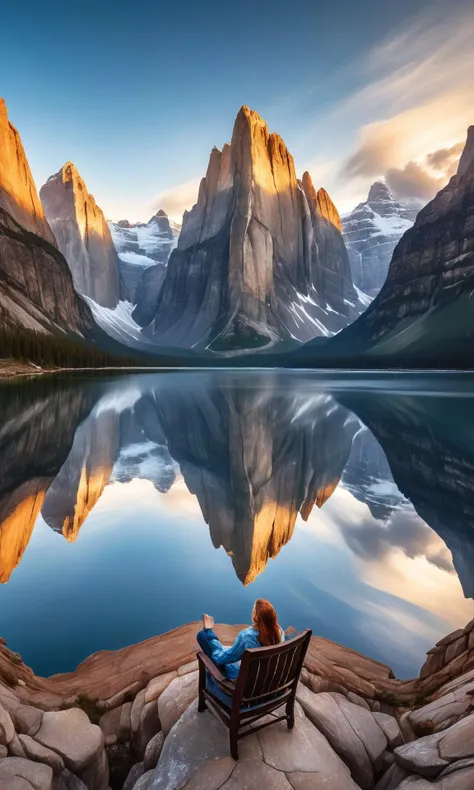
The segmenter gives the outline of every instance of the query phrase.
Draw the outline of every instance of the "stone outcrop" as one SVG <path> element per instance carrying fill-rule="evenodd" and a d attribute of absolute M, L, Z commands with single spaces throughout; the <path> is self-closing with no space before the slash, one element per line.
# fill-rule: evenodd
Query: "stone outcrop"
<path fill-rule="evenodd" d="M 336 355 L 365 354 L 368 359 L 381 359 L 400 360 L 407 364 L 420 363 L 443 367 L 472 365 L 472 294 L 474 285 L 474 125 L 468 131 L 466 146 L 460 160 L 457 173 L 426 207 L 419 212 L 414 226 L 405 233 L 395 248 L 385 285 L 362 317 L 328 344 L 328 352 Z"/>
<path fill-rule="evenodd" d="M 55 238 L 47 221 L 29 166 L 19 133 L 8 119 L 7 109 L 4 100 L 0 98 L 0 207 L 19 225 L 26 230 L 42 238 L 52 246 L 56 246 Z"/>
<path fill-rule="evenodd" d="M 161 344 L 198 348 L 228 353 L 270 346 L 282 339 L 306 340 L 317 335 L 330 335 L 355 318 L 364 307 L 352 284 L 348 259 L 340 231 L 340 222 L 337 212 L 324 191 L 315 192 L 309 174 L 305 173 L 302 184 L 297 179 L 292 157 L 279 135 L 269 133 L 265 122 L 252 110 L 242 106 L 235 123 L 231 144 L 212 151 L 206 177 L 202 180 L 196 205 L 185 214 L 177 248 L 172 253 L 156 307 L 155 318 L 148 331 Z"/>
<path fill-rule="evenodd" d="M 96 203 L 94 198 L 88 191 L 86 185 L 72 162 L 68 162 L 55 174 L 50 177 L 40 190 L 40 197 L 60 250 L 66 259 L 71 271 L 76 289 L 82 294 L 89 297 L 101 306 L 114 308 L 120 299 L 120 279 L 118 258 L 109 229 L 102 211 Z"/>
<path fill-rule="evenodd" d="M 226 732 L 208 711 L 198 715 L 195 653 L 197 622 L 119 651 L 104 651 L 89 657 L 75 672 L 44 679 L 36 676 L 0 642 L 0 784 L 4 790 L 106 790 L 109 783 L 118 790 L 193 790 L 265 788 L 287 790 L 327 790 L 408 790 L 414 788 L 442 790 L 470 790 L 474 777 L 474 720 L 473 701 L 474 643 L 470 647 L 474 622 L 442 639 L 433 651 L 442 647 L 445 665 L 432 676 L 423 669 L 418 679 L 398 682 L 388 667 L 328 640 L 312 636 L 297 695 L 295 728 L 290 732 L 282 722 L 241 740 L 239 762 L 231 760 Z M 452 694 L 464 695 L 472 705 L 457 710 L 451 705 L 451 716 L 441 721 L 432 716 L 437 700 L 442 704 Z M 215 626 L 223 644 L 232 643 L 242 626 Z M 472 670 L 460 675 L 456 654 L 460 638 Z M 80 707 L 85 701 L 92 717 L 103 711 L 98 728 Z"/>
<path fill-rule="evenodd" d="M 384 284 L 395 246 L 406 230 L 412 226 L 416 218 L 417 210 L 403 205 L 395 200 L 385 183 L 377 181 L 370 188 L 367 200 L 357 205 L 353 211 L 342 218 L 342 232 L 348 253 L 353 280 L 356 286 L 371 296 L 376 296 Z"/>
<path fill-rule="evenodd" d="M 119 264 L 122 281 L 122 298 L 136 305 L 137 309 L 133 315 L 134 319 L 143 326 L 151 321 L 146 319 L 146 307 L 142 307 L 142 301 L 152 299 L 155 308 L 159 292 L 158 280 L 148 275 L 146 287 L 143 281 L 146 272 L 151 269 L 164 273 L 170 255 L 176 244 L 181 226 L 170 220 L 164 210 L 158 210 L 147 223 L 131 223 L 126 220 L 108 223 L 112 238 L 119 257 Z M 151 295 L 147 297 L 146 288 L 153 287 Z M 145 308 L 145 316 L 141 311 Z"/>

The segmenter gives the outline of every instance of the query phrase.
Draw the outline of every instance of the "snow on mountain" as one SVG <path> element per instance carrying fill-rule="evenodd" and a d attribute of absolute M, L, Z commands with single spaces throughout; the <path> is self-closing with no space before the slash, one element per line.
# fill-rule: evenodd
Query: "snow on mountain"
<path fill-rule="evenodd" d="M 84 299 L 90 307 L 95 321 L 110 337 L 128 346 L 140 349 L 154 345 L 153 341 L 148 338 L 142 333 L 141 328 L 134 320 L 131 315 L 135 305 L 126 301 L 121 300 L 115 308 L 105 308 L 84 295 Z"/>
<path fill-rule="evenodd" d="M 405 206 L 395 201 L 388 187 L 383 182 L 375 182 L 370 189 L 367 201 L 361 203 L 350 213 L 342 217 L 342 232 L 349 255 L 352 277 L 355 285 L 365 293 L 373 297 L 378 293 L 385 281 L 393 251 L 400 238 L 413 224 L 416 217 L 417 209 Z"/>
<path fill-rule="evenodd" d="M 138 285 L 145 269 L 158 263 L 166 264 L 172 251 L 176 246 L 181 226 L 170 220 L 164 211 L 160 210 L 146 223 L 131 223 L 126 220 L 122 220 L 116 223 L 109 221 L 108 223 L 113 242 L 119 256 L 122 285 L 122 298 L 135 304 Z"/>

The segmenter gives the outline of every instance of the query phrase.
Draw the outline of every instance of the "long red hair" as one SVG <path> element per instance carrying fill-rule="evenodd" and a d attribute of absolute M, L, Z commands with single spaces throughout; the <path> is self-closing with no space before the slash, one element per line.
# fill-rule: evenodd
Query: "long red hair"
<path fill-rule="evenodd" d="M 259 640 L 262 646 L 269 646 L 279 644 L 281 640 L 281 631 L 278 623 L 276 611 L 271 603 L 265 599 L 260 598 L 255 601 L 253 613 L 253 619 L 254 625 L 258 632 L 259 636 Z"/>

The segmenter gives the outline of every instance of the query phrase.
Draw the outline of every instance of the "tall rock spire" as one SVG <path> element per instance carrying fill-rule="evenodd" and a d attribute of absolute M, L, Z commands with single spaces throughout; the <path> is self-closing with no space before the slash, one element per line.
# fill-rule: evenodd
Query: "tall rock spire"
<path fill-rule="evenodd" d="M 298 181 L 293 158 L 279 135 L 270 133 L 264 119 L 244 105 L 237 115 L 230 145 L 212 151 L 206 175 L 200 186 L 197 203 L 184 217 L 177 248 L 171 255 L 165 279 L 161 288 L 152 325 L 147 330 L 159 343 L 209 349 L 216 352 L 233 353 L 270 346 L 283 339 L 305 341 L 317 335 L 331 335 L 356 317 L 365 307 L 353 287 L 337 212 L 325 192 L 316 194 L 307 173 L 304 185 Z"/>
<path fill-rule="evenodd" d="M 4 100 L 0 98 L 0 207 L 7 211 L 10 216 L 24 228 L 43 238 L 56 247 L 55 239 L 46 219 L 36 188 L 18 131 L 8 119 L 7 109 Z"/>
<path fill-rule="evenodd" d="M 40 190 L 41 199 L 48 219 L 56 237 L 59 248 L 69 264 L 76 289 L 82 294 L 89 297 L 102 306 L 112 308 L 116 306 L 120 297 L 120 282 L 118 258 L 104 214 L 88 191 L 85 183 L 72 162 L 67 162 L 59 172 L 50 177 Z"/>

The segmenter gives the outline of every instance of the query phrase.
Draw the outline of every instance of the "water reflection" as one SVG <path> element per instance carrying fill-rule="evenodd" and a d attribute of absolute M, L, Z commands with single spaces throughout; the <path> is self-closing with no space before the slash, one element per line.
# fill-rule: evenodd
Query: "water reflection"
<path fill-rule="evenodd" d="M 267 565 L 293 537 L 298 516 L 302 535 L 311 533 L 349 553 L 359 565 L 359 578 L 392 596 L 378 613 L 373 608 L 367 621 L 377 632 L 364 637 L 372 646 L 372 653 L 384 658 L 385 624 L 402 617 L 405 630 L 417 630 L 419 613 L 393 603 L 393 595 L 423 607 L 449 622 L 462 624 L 466 614 L 455 591 L 461 583 L 465 596 L 474 597 L 474 424 L 471 398 L 430 393 L 373 391 L 354 380 L 350 387 L 333 379 L 294 373 L 199 372 L 162 375 L 57 379 L 0 388 L 0 407 L 5 418 L 0 429 L 0 582 L 12 581 L 37 524 L 45 524 L 72 544 L 88 526 L 88 516 L 102 507 L 118 524 L 125 499 L 133 498 L 137 523 L 151 510 L 160 526 L 164 518 L 148 487 L 137 487 L 137 481 L 146 481 L 178 517 L 193 500 L 208 528 L 213 547 L 225 549 L 239 581 L 245 586 L 270 573 Z M 272 574 L 293 580 L 292 600 L 305 599 L 300 612 L 308 611 L 313 571 L 296 540 L 292 557 L 278 560 Z M 349 587 L 341 558 L 330 557 L 328 570 L 318 565 L 318 586 L 342 600 Z M 333 622 L 314 610 L 312 617 L 323 633 L 364 650 L 365 644 L 349 634 L 355 623 Z M 197 616 L 188 600 L 174 617 L 157 630 Z M 180 556 L 175 569 L 195 584 L 193 561 Z M 438 572 L 443 572 L 443 590 L 428 594 L 439 582 Z M 413 578 L 408 580 L 406 560 L 414 562 Z M 118 639 L 119 645 L 132 641 L 128 631 Z M 357 620 L 358 637 L 367 626 Z M 288 570 L 296 555 L 300 564 Z M 296 624 L 300 613 L 288 614 Z M 110 646 L 99 642 L 93 649 Z M 320 544 L 319 559 L 325 554 Z"/>

